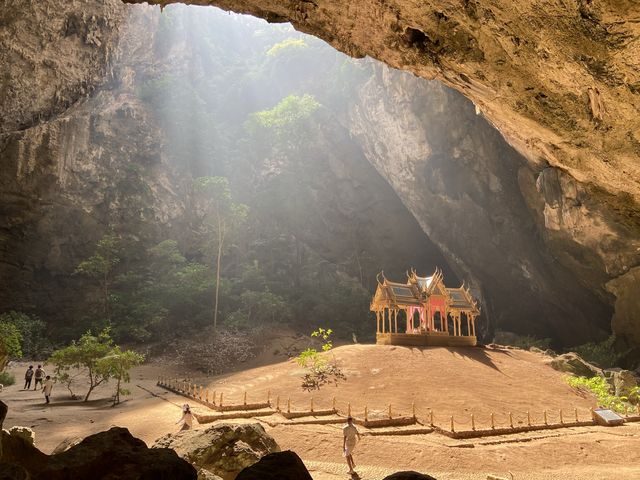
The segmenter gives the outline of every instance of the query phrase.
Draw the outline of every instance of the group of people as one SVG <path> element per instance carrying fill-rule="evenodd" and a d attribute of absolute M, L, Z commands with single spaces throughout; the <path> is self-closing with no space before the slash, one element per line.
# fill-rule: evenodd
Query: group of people
<path fill-rule="evenodd" d="M 34 391 L 38 389 L 38 385 L 40 385 L 44 395 L 46 403 L 50 403 L 50 398 L 53 387 L 53 381 L 50 376 L 46 374 L 45 370 L 39 364 L 34 371 L 33 365 L 30 365 L 25 373 L 25 381 L 24 390 L 29 390 L 31 386 L 32 380 L 35 380 Z"/>

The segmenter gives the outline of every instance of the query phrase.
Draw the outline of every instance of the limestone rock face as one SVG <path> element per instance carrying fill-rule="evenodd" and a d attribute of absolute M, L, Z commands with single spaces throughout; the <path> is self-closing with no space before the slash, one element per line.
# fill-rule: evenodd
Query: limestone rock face
<path fill-rule="evenodd" d="M 163 436 L 154 443 L 153 448 L 169 448 L 176 451 L 178 455 L 193 465 L 225 478 L 230 475 L 236 474 L 246 467 L 255 463 L 263 456 L 280 450 L 276 442 L 264 429 L 260 424 L 218 424 L 202 430 L 189 430 Z"/>
<path fill-rule="evenodd" d="M 602 282 L 607 278 L 600 258 L 584 262 L 585 250 L 569 240 L 564 242 L 580 253 L 583 263 L 577 262 L 565 246 L 552 251 L 543 235 L 546 230 L 532 206 L 545 201 L 536 188 L 536 173 L 522 157 L 505 143 L 498 133 L 482 118 L 464 98 L 436 82 L 426 82 L 382 66 L 359 92 L 358 98 L 350 109 L 349 128 L 361 144 L 368 160 L 392 186 L 403 202 L 445 256 L 460 278 L 466 279 L 475 295 L 482 299 L 483 312 L 492 324 L 504 330 L 523 331 L 523 326 L 536 335 L 584 342 L 606 330 L 611 316 Z M 620 243 L 631 238 L 630 232 L 616 232 L 614 223 L 601 218 L 599 232 L 612 223 L 610 238 Z M 606 251 L 611 257 L 621 254 L 620 249 L 613 251 L 600 244 L 599 251 Z M 596 222 L 587 216 L 576 215 L 576 222 Z M 595 247 L 598 231 L 589 237 Z M 559 262 L 555 255 L 564 255 L 568 260 Z M 579 283 L 575 278 L 577 272 L 583 277 Z M 558 185 L 554 191 L 563 192 Z"/>
<path fill-rule="evenodd" d="M 13 68 L 3 68 L 3 74 L 0 79 L 0 91 L 2 95 L 2 107 L 0 111 L 0 134 L 25 129 L 64 111 L 85 97 L 108 78 L 110 62 L 116 51 L 118 30 L 126 9 L 118 0 L 109 0 L 102 2 L 40 2 L 36 0 L 10 0 L 4 3 L 0 15 L 0 64 Z M 62 51 L 70 54 L 61 55 Z"/>
<path fill-rule="evenodd" d="M 299 456 L 292 451 L 283 451 L 285 452 L 271 453 L 261 458 L 257 463 L 242 470 L 236 478 L 236 480 L 312 480 L 312 478 Z"/>
<path fill-rule="evenodd" d="M 424 2 L 359 0 L 355 2 L 320 0 L 299 3 L 270 0 L 187 0 L 181 3 L 208 4 L 264 18 L 271 22 L 290 22 L 298 29 L 324 39 L 339 50 L 356 57 L 372 56 L 396 68 L 408 70 L 423 78 L 436 79 L 464 94 L 517 151 L 527 159 L 527 165 L 507 162 L 523 185 L 525 203 L 536 212 L 535 220 L 543 229 L 529 232 L 532 238 L 541 237 L 549 246 L 549 262 L 559 261 L 569 266 L 573 277 L 559 279 L 561 284 L 585 283 L 594 299 L 567 303 L 558 314 L 582 322 L 584 302 L 602 302 L 617 307 L 613 330 L 637 343 L 640 336 L 637 318 L 625 312 L 634 299 L 640 298 L 638 283 L 623 279 L 627 272 L 640 263 L 638 240 L 640 236 L 640 107 L 640 24 L 634 20 L 640 12 L 640 5 L 632 0 L 606 1 L 546 2 L 543 9 L 535 2 L 445 0 Z M 416 133 L 415 127 L 407 131 L 393 130 L 403 139 Z M 518 268 L 529 273 L 534 268 L 525 259 Z M 601 308 L 596 316 L 607 316 Z M 136 4 L 142 0 L 125 0 Z M 402 156 L 392 162 L 403 162 Z"/>
<path fill-rule="evenodd" d="M 51 456 L 45 455 L 22 438 L 11 436 L 3 432 L 2 441 L 4 447 L 2 461 L 23 467 L 34 480 L 43 479 L 60 480 L 72 478 L 82 479 L 93 478 L 100 471 L 100 477 L 105 479 L 134 480 L 149 478 L 161 480 L 196 480 L 197 476 L 195 469 L 169 449 L 149 449 L 144 442 L 134 437 L 124 428 L 114 427 L 107 431 L 92 435 L 63 453 Z"/>
<path fill-rule="evenodd" d="M 638 386 L 638 380 L 636 376 L 630 371 L 626 370 L 622 370 L 613 373 L 613 384 L 615 391 L 615 396 L 629 396 L 631 389 Z M 638 398 L 633 398 L 637 402 Z"/>
<path fill-rule="evenodd" d="M 640 168 L 636 160 L 640 150 L 640 27 L 634 19 L 640 11 L 640 6 L 632 0 L 597 2 L 579 0 L 571 3 L 556 1 L 547 2 L 543 9 L 536 2 L 435 0 L 421 2 L 361 0 L 350 2 L 319 0 L 303 3 L 272 0 L 186 0 L 181 3 L 208 4 L 261 17 L 273 22 L 290 22 L 298 29 L 324 39 L 338 49 L 354 56 L 371 56 L 397 68 L 411 71 L 420 77 L 439 80 L 469 97 L 511 143 L 532 162 L 561 168 L 581 182 L 591 182 L 617 197 L 611 202 L 626 207 L 628 214 L 638 214 Z"/>
<path fill-rule="evenodd" d="M 559 355 L 547 362 L 554 369 L 559 371 L 573 374 L 577 376 L 584 376 L 590 378 L 598 375 L 602 375 L 602 370 L 594 366 L 583 360 L 580 356 L 573 352 L 570 352 L 565 354 Z"/>

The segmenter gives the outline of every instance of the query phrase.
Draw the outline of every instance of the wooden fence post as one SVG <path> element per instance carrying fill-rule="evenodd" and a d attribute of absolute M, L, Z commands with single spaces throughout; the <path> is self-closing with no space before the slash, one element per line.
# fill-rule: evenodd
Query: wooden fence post
<path fill-rule="evenodd" d="M 217 393 L 214 389 L 212 397 L 212 401 L 214 406 L 216 405 Z"/>
<path fill-rule="evenodd" d="M 220 400 L 219 405 L 221 409 L 223 406 L 223 392 L 221 392 L 220 395 Z"/>
<path fill-rule="evenodd" d="M 578 409 L 576 408 L 574 408 L 575 420 L 577 424 L 579 422 L 578 413 Z"/>
<path fill-rule="evenodd" d="M 351 405 L 349 401 L 348 406 L 348 413 L 347 411 L 348 415 L 346 416 L 351 417 Z"/>
<path fill-rule="evenodd" d="M 412 402 L 412 415 L 414 422 L 416 419 L 416 415 L 415 402 Z"/>
<path fill-rule="evenodd" d="M 290 413 L 291 409 L 291 403 L 290 396 L 287 401 L 287 413 Z"/>
<path fill-rule="evenodd" d="M 433 410 L 430 409 L 430 426 L 434 427 L 434 415 Z"/>
<path fill-rule="evenodd" d="M 559 410 L 560 424 L 564 424 L 563 417 L 563 410 L 561 409 Z"/>
<path fill-rule="evenodd" d="M 454 418 L 452 415 L 450 419 L 451 425 L 451 432 L 455 432 L 454 423 Z"/>
<path fill-rule="evenodd" d="M 248 392 L 244 391 L 243 401 L 243 405 L 247 406 L 246 405 L 247 403 L 247 393 Z"/>
<path fill-rule="evenodd" d="M 267 393 L 267 403 L 270 407 L 270 388 Z"/>
<path fill-rule="evenodd" d="M 548 425 L 547 416 L 547 412 L 545 409 L 543 412 L 544 425 Z"/>
<path fill-rule="evenodd" d="M 530 428 L 531 424 L 531 420 L 530 413 L 529 411 L 525 412 L 527 413 L 527 424 Z"/>
<path fill-rule="evenodd" d="M 368 408 L 365 404 L 364 413 L 364 418 L 365 424 L 368 420 Z"/>
<path fill-rule="evenodd" d="M 495 429 L 495 424 L 494 413 L 491 413 L 491 417 L 490 415 L 491 421 L 491 428 L 492 430 Z"/>
<path fill-rule="evenodd" d="M 513 417 L 511 412 L 509 412 L 509 414 L 510 428 L 514 429 L 512 428 L 514 428 L 513 421 Z"/>
<path fill-rule="evenodd" d="M 388 413 L 389 419 L 392 419 L 392 415 L 391 404 L 389 404 L 388 409 Z"/>
<path fill-rule="evenodd" d="M 476 430 L 475 426 L 475 422 L 474 415 L 472 412 L 471 417 L 471 423 L 472 431 L 474 431 Z"/>
<path fill-rule="evenodd" d="M 336 410 L 336 399 L 334 396 L 332 399 L 332 408 L 335 412 Z"/>

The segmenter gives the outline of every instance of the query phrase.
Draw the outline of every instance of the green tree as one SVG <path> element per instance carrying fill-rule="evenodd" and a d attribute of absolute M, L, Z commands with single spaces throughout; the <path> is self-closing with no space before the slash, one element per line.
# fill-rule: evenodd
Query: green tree
<path fill-rule="evenodd" d="M 14 325 L 20 333 L 21 339 L 21 346 L 22 354 L 33 357 L 41 353 L 44 349 L 48 347 L 49 343 L 46 338 L 46 325 L 41 319 L 36 316 L 13 310 L 0 315 L 0 324 L 7 323 Z"/>
<path fill-rule="evenodd" d="M 115 346 L 108 355 L 100 359 L 96 363 L 96 368 L 104 377 L 116 379 L 116 387 L 113 399 L 113 407 L 120 402 L 120 395 L 126 395 L 130 394 L 129 390 L 122 387 L 122 383 L 128 383 L 130 380 L 130 369 L 141 364 L 144 360 L 144 356 L 134 351 L 130 350 L 122 351 L 119 346 Z"/>
<path fill-rule="evenodd" d="M 75 273 L 82 274 L 94 279 L 99 283 L 102 291 L 102 306 L 105 319 L 109 319 L 110 315 L 110 289 L 115 266 L 121 261 L 120 252 L 120 242 L 119 237 L 113 234 L 109 234 L 102 237 L 97 243 L 94 255 L 82 261 L 76 268 Z"/>
<path fill-rule="evenodd" d="M 77 342 L 75 341 L 70 345 L 61 349 L 54 351 L 48 362 L 54 364 L 56 375 L 70 375 L 73 369 L 80 369 L 85 373 L 89 381 L 89 389 L 84 399 L 85 403 L 88 400 L 91 394 L 96 387 L 109 380 L 111 373 L 108 369 L 101 368 L 99 360 L 110 354 L 113 348 L 113 342 L 108 328 L 97 335 L 93 335 L 89 332 L 85 333 Z"/>
<path fill-rule="evenodd" d="M 230 234 L 235 232 L 246 220 L 248 208 L 245 204 L 234 203 L 229 186 L 229 180 L 224 177 L 201 177 L 195 180 L 196 190 L 199 194 L 204 206 L 203 228 L 207 237 L 207 246 L 215 252 L 215 291 L 213 328 L 217 329 L 217 323 L 221 266 L 222 258 L 225 246 L 225 242 Z"/>
<path fill-rule="evenodd" d="M 0 343 L 2 343 L 2 348 L 10 358 L 18 358 L 22 357 L 22 344 L 23 338 L 18 328 L 12 323 L 5 321 L 0 321 Z"/>

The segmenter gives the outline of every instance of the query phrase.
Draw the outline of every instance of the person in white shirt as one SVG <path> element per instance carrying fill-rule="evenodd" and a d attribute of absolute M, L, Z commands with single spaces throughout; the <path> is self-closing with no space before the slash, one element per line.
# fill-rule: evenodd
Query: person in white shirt
<path fill-rule="evenodd" d="M 183 424 L 180 430 L 188 430 L 192 428 L 193 422 L 193 415 L 188 404 L 184 404 L 182 410 L 183 410 L 183 414 L 179 421 L 175 423 L 177 424 L 182 422 Z"/>
<path fill-rule="evenodd" d="M 350 475 L 354 473 L 355 463 L 352 456 L 356 444 L 360 439 L 360 435 L 356 427 L 354 426 L 352 417 L 347 417 L 347 425 L 343 427 L 343 454 L 345 457 L 350 470 L 349 471 Z"/>
<path fill-rule="evenodd" d="M 53 381 L 49 375 L 47 375 L 42 389 L 44 394 L 46 403 L 49 404 L 50 402 L 50 396 L 52 391 L 53 385 Z"/>

